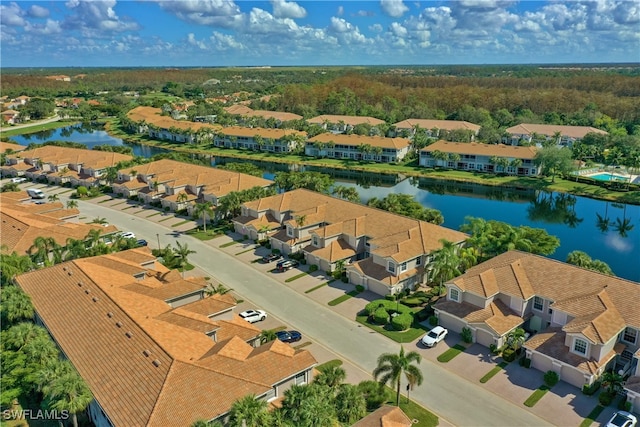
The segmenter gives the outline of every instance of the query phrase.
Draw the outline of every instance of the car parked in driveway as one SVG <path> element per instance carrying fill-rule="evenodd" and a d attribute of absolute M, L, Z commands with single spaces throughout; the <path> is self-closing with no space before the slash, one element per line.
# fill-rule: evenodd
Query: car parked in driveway
<path fill-rule="evenodd" d="M 613 415 L 611 419 L 607 422 L 606 427 L 635 427 L 637 424 L 637 418 L 629 412 L 623 411 L 618 411 Z"/>
<path fill-rule="evenodd" d="M 136 241 L 136 244 L 139 246 L 148 246 L 148 242 L 144 239 L 140 239 Z"/>
<path fill-rule="evenodd" d="M 280 260 L 282 257 L 282 255 L 273 253 L 271 253 L 262 257 L 262 261 L 265 263 L 270 263 L 274 261 Z"/>
<path fill-rule="evenodd" d="M 125 239 L 135 239 L 135 234 L 132 232 L 123 232 L 119 234 L 121 235 L 120 236 Z"/>
<path fill-rule="evenodd" d="M 424 346 L 429 347 L 433 347 L 439 343 L 440 341 L 444 340 L 449 331 L 441 326 L 437 326 L 432 329 L 423 337 L 421 341 Z"/>
<path fill-rule="evenodd" d="M 10 181 L 13 183 L 22 183 L 27 181 L 28 180 L 24 177 L 15 177 Z"/>
<path fill-rule="evenodd" d="M 298 266 L 299 266 L 299 262 L 295 260 L 286 260 L 279 262 L 277 265 L 277 269 L 282 272 L 289 270 Z"/>
<path fill-rule="evenodd" d="M 288 331 L 280 331 L 276 332 L 276 335 L 277 339 L 283 342 L 287 343 L 291 343 L 299 341 L 303 338 L 300 332 L 294 330 L 290 330 Z"/>
<path fill-rule="evenodd" d="M 256 322 L 265 320 L 267 316 L 266 312 L 262 310 L 248 310 L 244 311 L 239 314 L 241 318 L 242 318 L 250 323 L 254 323 Z"/>

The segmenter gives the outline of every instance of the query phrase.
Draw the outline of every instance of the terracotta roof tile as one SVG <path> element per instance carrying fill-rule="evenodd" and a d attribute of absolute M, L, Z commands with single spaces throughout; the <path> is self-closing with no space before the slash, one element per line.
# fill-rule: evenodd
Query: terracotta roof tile
<path fill-rule="evenodd" d="M 306 120 L 308 123 L 321 125 L 326 122 L 336 124 L 342 122 L 347 125 L 354 126 L 360 124 L 368 124 L 374 126 L 385 123 L 385 121 L 376 118 L 365 116 L 358 116 L 336 115 L 321 115 Z"/>
<path fill-rule="evenodd" d="M 431 153 L 435 151 L 439 151 L 447 153 L 454 153 L 464 155 L 489 156 L 493 156 L 522 159 L 527 159 L 531 160 L 535 158 L 537 151 L 536 147 L 530 146 L 516 146 L 501 144 L 490 144 L 470 142 L 471 143 L 451 142 L 439 140 L 421 150 L 421 153 Z"/>
<path fill-rule="evenodd" d="M 588 133 L 594 133 L 606 135 L 608 133 L 602 130 L 596 128 L 584 126 L 548 125 L 550 124 L 533 124 L 523 123 L 506 129 L 506 132 L 512 134 L 519 134 L 530 135 L 534 133 L 552 137 L 556 132 L 560 132 L 564 136 L 575 138 L 583 138 Z"/>
<path fill-rule="evenodd" d="M 423 119 L 407 119 L 405 120 L 394 124 L 395 127 L 399 129 L 412 129 L 417 126 L 426 130 L 436 129 L 443 130 L 456 130 L 460 129 L 473 131 L 477 134 L 482 126 L 465 121 L 447 120 Z"/>
<path fill-rule="evenodd" d="M 408 139 L 396 137 L 397 138 L 390 138 L 378 136 L 368 136 L 353 134 L 342 134 L 322 133 L 309 139 L 308 143 L 312 144 L 316 142 L 323 143 L 327 143 L 331 142 L 335 144 L 354 146 L 357 146 L 367 144 L 376 147 L 398 149 L 402 149 L 408 147 L 411 143 Z"/>

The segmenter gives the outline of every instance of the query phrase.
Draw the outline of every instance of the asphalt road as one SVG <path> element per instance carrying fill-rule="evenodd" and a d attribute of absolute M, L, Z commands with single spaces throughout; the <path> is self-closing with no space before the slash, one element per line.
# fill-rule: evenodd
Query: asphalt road
<path fill-rule="evenodd" d="M 80 202 L 80 210 L 86 218 L 103 217 L 121 230 L 134 232 L 137 238 L 144 238 L 153 246 L 157 245 L 158 236 L 163 247 L 170 243 L 175 247 L 175 241 L 181 241 L 197 252 L 189 257 L 190 262 L 232 288 L 244 298 L 296 328 L 311 339 L 331 349 L 336 353 L 368 372 L 372 372 L 376 365 L 377 358 L 381 353 L 400 352 L 399 344 L 339 315 L 290 289 L 246 264 L 196 239 L 184 235 L 176 236 L 167 228 L 138 217 L 87 202 Z M 423 359 L 420 366 L 426 381 L 412 392 L 411 397 L 445 419 L 458 426 L 550 426 L 546 421 L 467 380 Z"/>

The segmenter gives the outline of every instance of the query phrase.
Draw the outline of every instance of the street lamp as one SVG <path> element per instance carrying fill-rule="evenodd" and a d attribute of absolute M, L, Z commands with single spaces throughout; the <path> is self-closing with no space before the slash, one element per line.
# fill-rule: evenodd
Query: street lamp
<path fill-rule="evenodd" d="M 159 233 L 157 233 L 156 236 L 157 236 L 158 250 L 162 249 L 161 248 L 160 243 Z"/>

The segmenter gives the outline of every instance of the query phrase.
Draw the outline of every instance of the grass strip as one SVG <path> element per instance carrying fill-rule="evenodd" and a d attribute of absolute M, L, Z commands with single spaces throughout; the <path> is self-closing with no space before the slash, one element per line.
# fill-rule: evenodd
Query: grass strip
<path fill-rule="evenodd" d="M 542 385 L 536 390 L 525 400 L 524 405 L 528 407 L 533 407 L 550 389 L 547 385 Z"/>
<path fill-rule="evenodd" d="M 444 352 L 437 357 L 437 360 L 442 363 L 446 363 L 448 362 L 461 353 L 465 350 L 465 347 L 460 344 L 455 345 Z"/>
<path fill-rule="evenodd" d="M 193 220 L 185 220 L 181 221 L 175 224 L 172 224 L 171 227 L 176 227 L 182 225 L 183 225 L 192 221 Z"/>
<path fill-rule="evenodd" d="M 126 210 L 136 207 L 134 206 L 129 206 L 124 208 L 121 210 Z"/>
<path fill-rule="evenodd" d="M 186 232 L 187 235 L 194 237 L 202 241 L 207 241 L 221 236 L 225 234 L 224 233 L 220 233 L 213 231 L 207 230 L 207 232 L 202 231 L 204 230 L 193 229 Z"/>
<path fill-rule="evenodd" d="M 305 276 L 309 274 L 310 273 L 304 272 L 301 273 L 296 275 L 289 278 L 285 279 L 285 283 L 288 283 L 298 279 Z"/>
<path fill-rule="evenodd" d="M 64 194 L 75 191 L 72 189 L 68 189 L 68 190 L 57 193 L 60 194 Z"/>
<path fill-rule="evenodd" d="M 326 286 L 332 282 L 330 281 L 328 281 L 314 287 L 305 291 L 306 294 L 310 293 L 323 287 Z"/>
<path fill-rule="evenodd" d="M 98 204 L 100 204 L 108 202 L 114 200 L 113 198 L 109 198 L 107 199 L 103 199 L 105 200 L 98 201 Z"/>
<path fill-rule="evenodd" d="M 228 242 L 219 246 L 220 248 L 224 248 L 240 243 L 240 242 L 233 240 L 235 241 Z"/>
<path fill-rule="evenodd" d="M 163 222 L 174 218 L 172 217 L 167 217 L 158 221 L 159 222 Z"/>
<path fill-rule="evenodd" d="M 126 200 L 124 201 L 122 201 L 118 203 L 116 203 L 112 205 L 111 206 L 111 207 L 118 206 L 124 204 L 128 203 L 127 202 Z"/>
<path fill-rule="evenodd" d="M 361 292 L 357 290 L 353 290 L 333 300 L 328 302 L 329 307 L 330 306 L 335 306 L 357 295 Z"/>
<path fill-rule="evenodd" d="M 247 249 L 242 251 L 235 254 L 237 256 L 251 251 L 255 251 L 256 247 L 251 247 Z"/>
<path fill-rule="evenodd" d="M 404 413 L 408 416 L 410 420 L 418 420 L 415 424 L 424 427 L 435 427 L 439 425 L 439 420 L 437 416 L 425 408 L 413 401 L 407 398 L 406 392 L 401 394 L 400 399 L 400 407 Z M 390 396 L 392 396 L 391 400 L 385 402 L 389 405 L 395 406 L 397 393 L 396 391 L 387 386 L 386 387 Z"/>
<path fill-rule="evenodd" d="M 425 334 L 426 329 L 415 319 L 412 327 L 404 331 L 398 331 L 394 329 L 391 324 L 384 325 L 384 326 L 372 324 L 368 322 L 368 315 L 359 315 L 355 318 L 357 322 L 399 343 L 410 342 Z"/>
<path fill-rule="evenodd" d="M 603 411 L 605 407 L 599 404 L 588 414 L 588 416 L 581 422 L 580 427 L 589 427 L 597 418 Z"/>
<path fill-rule="evenodd" d="M 487 382 L 494 376 L 508 365 L 508 362 L 502 361 L 497 366 L 492 369 L 480 379 L 480 383 L 485 383 Z"/>
<path fill-rule="evenodd" d="M 339 359 L 334 359 L 332 360 L 331 360 L 316 366 L 316 370 L 317 368 L 321 373 L 325 370 L 330 369 L 336 367 L 340 367 L 343 363 L 343 361 Z"/>
<path fill-rule="evenodd" d="M 161 212 L 154 212 L 156 213 L 152 213 L 151 215 L 146 216 L 146 218 L 150 218 L 154 216 L 161 215 Z"/>

